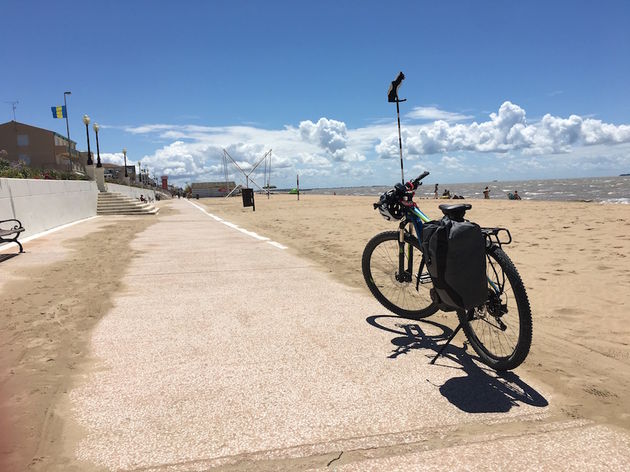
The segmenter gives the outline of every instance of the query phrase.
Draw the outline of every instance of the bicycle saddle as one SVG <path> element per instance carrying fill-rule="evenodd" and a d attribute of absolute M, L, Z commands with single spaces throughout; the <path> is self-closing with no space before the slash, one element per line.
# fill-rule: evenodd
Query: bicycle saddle
<path fill-rule="evenodd" d="M 467 204 L 445 204 L 439 205 L 439 209 L 443 212 L 443 214 L 456 221 L 462 221 L 466 212 L 466 211 L 472 208 L 471 204 L 465 203 Z"/>

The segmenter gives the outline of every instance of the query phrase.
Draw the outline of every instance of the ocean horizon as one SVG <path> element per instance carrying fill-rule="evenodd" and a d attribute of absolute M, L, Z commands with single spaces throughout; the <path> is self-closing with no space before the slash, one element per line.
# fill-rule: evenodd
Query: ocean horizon
<path fill-rule="evenodd" d="M 444 191 L 448 189 L 452 195 L 462 196 L 466 199 L 483 199 L 483 191 L 486 185 L 490 190 L 490 199 L 508 199 L 507 194 L 517 190 L 523 200 L 564 201 L 573 201 L 630 204 L 630 176 L 617 176 L 615 177 L 599 177 L 560 179 L 543 179 L 458 183 L 451 183 L 439 184 L 438 193 L 440 197 Z M 393 185 L 376 185 L 341 187 L 307 188 L 300 189 L 301 192 L 307 192 L 315 194 L 330 195 L 377 196 L 392 188 Z M 416 198 L 433 198 L 435 182 L 431 182 L 419 187 L 416 193 Z M 291 189 L 274 189 L 273 192 L 285 192 Z"/>

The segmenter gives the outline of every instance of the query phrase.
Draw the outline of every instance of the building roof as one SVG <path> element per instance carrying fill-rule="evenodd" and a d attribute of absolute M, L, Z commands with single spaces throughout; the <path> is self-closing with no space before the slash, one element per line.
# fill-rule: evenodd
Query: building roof
<path fill-rule="evenodd" d="M 11 120 L 11 121 L 0 124 L 0 127 L 9 126 L 7 125 L 16 124 L 32 128 L 49 133 L 53 133 L 52 134 L 60 137 L 67 140 L 67 136 L 64 136 L 54 131 L 49 130 L 35 126 Z M 77 142 L 72 140 L 70 140 L 70 142 L 75 144 L 76 147 Z"/>
<path fill-rule="evenodd" d="M 231 181 L 227 182 L 223 181 L 218 181 L 220 182 L 194 182 L 191 184 L 191 188 L 200 189 L 208 189 L 221 188 L 227 186 L 225 185 L 235 186 L 235 182 Z"/>

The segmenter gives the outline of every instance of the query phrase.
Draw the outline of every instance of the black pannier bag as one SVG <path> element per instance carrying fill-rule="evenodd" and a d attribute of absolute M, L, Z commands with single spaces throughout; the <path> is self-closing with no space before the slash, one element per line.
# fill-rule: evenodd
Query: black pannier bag
<path fill-rule="evenodd" d="M 485 239 L 478 224 L 464 220 L 455 221 L 446 216 L 440 220 L 429 222 L 423 225 L 422 242 L 425 262 L 432 279 L 435 291 L 443 304 L 456 309 L 469 309 L 483 304 L 488 297 L 488 285 L 486 273 Z"/>

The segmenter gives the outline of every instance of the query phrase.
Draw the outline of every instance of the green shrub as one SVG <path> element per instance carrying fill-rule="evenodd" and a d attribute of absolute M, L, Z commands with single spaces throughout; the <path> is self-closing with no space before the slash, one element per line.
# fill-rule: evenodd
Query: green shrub
<path fill-rule="evenodd" d="M 22 162 L 14 163 L 0 157 L 0 177 L 6 178 L 37 179 L 62 180 L 88 180 L 87 176 L 70 172 L 51 169 L 44 169 L 44 170 L 32 168 L 25 165 Z"/>

